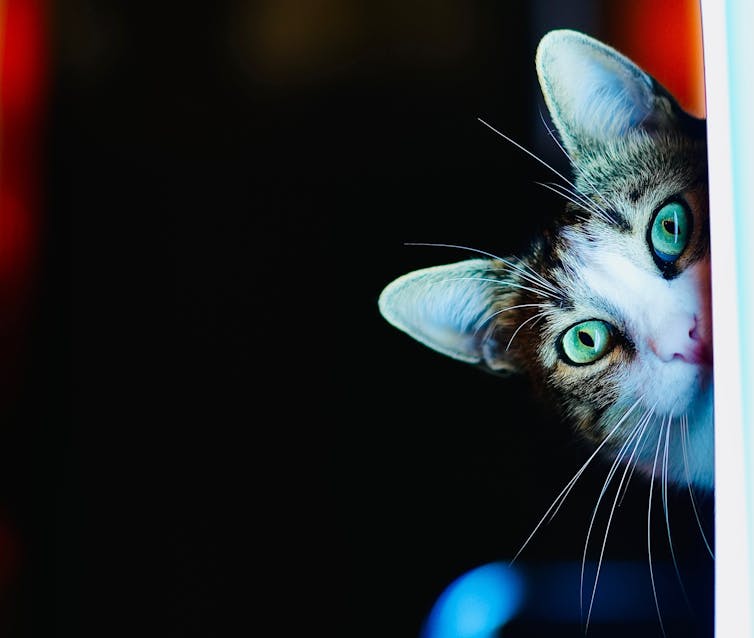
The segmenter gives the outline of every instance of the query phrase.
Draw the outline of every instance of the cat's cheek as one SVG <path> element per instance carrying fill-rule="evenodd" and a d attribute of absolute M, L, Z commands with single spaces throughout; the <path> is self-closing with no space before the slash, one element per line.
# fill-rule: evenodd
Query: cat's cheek
<path fill-rule="evenodd" d="M 570 419 L 575 431 L 587 440 L 593 443 L 597 444 L 601 441 L 602 437 L 597 426 L 602 411 L 588 404 L 581 403 L 570 407 L 569 413 Z"/>
<path fill-rule="evenodd" d="M 620 378 L 620 371 L 614 367 L 600 362 L 592 365 L 572 366 L 561 362 L 550 374 L 548 378 L 548 384 L 554 396 L 558 397 L 560 402 L 566 401 L 568 405 L 568 412 L 577 429 L 581 430 L 593 426 L 598 419 L 600 414 L 614 404 L 622 392 Z"/>
<path fill-rule="evenodd" d="M 658 414 L 671 414 L 680 415 L 691 409 L 701 393 L 705 391 L 712 382 L 711 368 L 709 366 L 692 364 L 679 360 L 664 363 L 652 357 L 647 357 L 644 361 L 638 360 L 635 376 L 639 381 L 637 391 L 643 395 L 646 404 L 654 406 Z"/>

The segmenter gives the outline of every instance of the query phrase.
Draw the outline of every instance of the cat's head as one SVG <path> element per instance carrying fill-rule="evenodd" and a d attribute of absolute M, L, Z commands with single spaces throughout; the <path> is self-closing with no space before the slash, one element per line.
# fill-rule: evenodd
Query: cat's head
<path fill-rule="evenodd" d="M 528 254 L 498 258 L 478 258 L 411 272 L 390 283 L 380 295 L 379 309 L 388 322 L 440 353 L 496 372 L 522 372 L 559 407 L 576 429 L 612 456 L 659 476 L 661 466 L 670 481 L 710 488 L 713 482 L 712 357 L 705 122 L 688 115 L 658 82 L 617 51 L 579 32 L 560 30 L 547 33 L 537 49 L 536 69 L 549 114 L 572 166 L 572 181 L 564 185 L 569 201 L 541 236 L 534 238 Z"/>

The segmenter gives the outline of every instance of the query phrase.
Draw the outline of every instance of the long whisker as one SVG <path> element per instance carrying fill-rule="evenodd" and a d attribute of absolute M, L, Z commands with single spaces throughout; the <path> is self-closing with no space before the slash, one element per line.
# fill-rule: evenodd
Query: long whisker
<path fill-rule="evenodd" d="M 524 542 L 521 547 L 510 562 L 512 564 L 519 556 L 548 517 L 551 511 L 557 507 L 559 503 L 567 497 L 574 485 L 589 465 L 624 422 L 644 397 L 643 394 L 630 406 L 626 412 L 588 458 L 557 496 Z"/>
<path fill-rule="evenodd" d="M 478 116 L 477 120 L 486 126 L 495 133 L 524 152 L 551 171 L 570 185 L 575 188 L 577 187 L 560 172 L 522 145 L 506 135 Z"/>
<path fill-rule="evenodd" d="M 506 307 L 491 314 L 486 320 L 493 317 L 506 311 L 528 307 L 551 308 L 551 305 L 548 303 L 529 303 L 527 304 L 520 304 Z"/>
<path fill-rule="evenodd" d="M 530 307 L 545 308 L 551 308 L 550 304 L 544 303 L 531 303 L 527 304 L 520 304 L 503 308 L 492 313 L 480 321 L 480 324 L 474 332 L 475 334 L 488 322 L 495 317 L 505 312 L 517 309 Z"/>
<path fill-rule="evenodd" d="M 584 208 L 601 217 L 604 217 L 604 213 L 593 205 L 592 201 L 588 199 L 579 193 L 570 190 L 564 186 L 556 183 L 534 182 L 537 184 L 552 191 L 578 206 Z"/>
<path fill-rule="evenodd" d="M 537 324 L 536 323 L 540 320 L 546 316 L 547 312 L 541 312 L 535 314 L 524 321 L 519 325 L 513 333 L 506 347 L 506 351 L 508 351 L 514 339 L 520 330 L 528 323 L 533 320 L 535 320 L 532 326 Z"/>
<path fill-rule="evenodd" d="M 600 550 L 590 602 L 587 618 L 585 625 L 585 632 L 587 631 L 592 613 L 599 577 L 604 556 L 605 549 L 610 528 L 619 498 L 621 493 L 621 489 L 628 473 L 632 458 L 638 447 L 638 441 L 632 453 L 632 455 L 625 467 L 612 504 L 606 525 L 605 532 Z M 642 427 L 642 436 L 649 422 L 649 417 Z M 632 436 L 636 437 L 637 427 Z M 582 577 L 583 575 L 583 561 L 582 563 Z M 583 576 L 582 578 L 582 586 L 583 584 Z"/>
<path fill-rule="evenodd" d="M 688 426 L 688 419 L 687 415 L 683 415 L 682 427 L 681 429 L 683 457 L 684 467 L 689 494 L 694 515 L 704 543 L 710 555 L 714 561 L 714 553 L 706 536 L 703 527 L 696 505 L 696 500 L 693 491 L 689 473 L 689 465 L 687 448 Z"/>
<path fill-rule="evenodd" d="M 676 575 L 684 598 L 689 610 L 693 611 L 690 601 L 685 588 L 678 564 L 672 540 L 669 518 L 668 497 L 668 480 L 669 448 L 670 436 L 672 421 L 672 412 L 668 419 L 668 426 L 666 431 L 665 444 L 663 455 L 662 468 L 662 501 L 670 552 Z"/>
<path fill-rule="evenodd" d="M 597 500 L 588 529 L 582 563 L 581 579 L 582 583 L 582 591 L 583 589 L 583 582 L 585 559 L 591 531 L 599 504 L 605 493 L 612 478 L 625 454 L 624 450 L 627 449 L 633 439 L 647 417 L 645 413 L 639 420 L 627 439 L 622 445 L 617 454 L 612 464 Z M 563 501 L 560 504 L 552 514 L 550 520 L 555 516 L 562 505 Z"/>
<path fill-rule="evenodd" d="M 522 263 L 516 263 L 490 252 L 462 245 L 442 243 L 408 242 L 403 245 L 412 246 L 419 246 L 449 248 L 464 250 L 472 252 L 489 257 L 506 265 L 517 272 L 529 281 L 547 288 L 557 295 L 561 294 L 560 290 L 553 284 L 524 262 Z"/>
<path fill-rule="evenodd" d="M 472 252 L 489 257 L 496 260 L 505 261 L 497 255 L 484 250 L 462 245 L 444 243 L 422 242 L 405 242 L 404 245 L 409 246 L 422 246 L 429 247 L 450 248 L 464 250 Z"/>
<path fill-rule="evenodd" d="M 651 476 L 650 482 L 647 515 L 647 545 L 650 577 L 655 605 L 657 611 L 660 627 L 664 637 L 666 634 L 660 610 L 653 570 L 651 554 L 651 520 L 652 500 L 655 475 L 659 453 L 663 430 L 665 424 L 664 419 L 661 423 Z"/>
<path fill-rule="evenodd" d="M 583 596 L 584 576 L 587 552 L 591 535 L 596 518 L 602 499 L 606 493 L 609 485 L 632 440 L 639 428 L 635 426 L 631 434 L 623 444 L 616 455 L 605 480 L 602 487 L 596 503 L 593 509 L 585 540 L 584 549 L 582 555 L 579 596 L 581 612 L 583 617 Z M 599 577 L 599 565 L 595 579 Z M 587 618 L 587 627 L 589 622 Z"/>
<path fill-rule="evenodd" d="M 641 457 L 641 453 L 647 441 L 642 442 L 644 435 L 648 429 L 647 426 L 656 408 L 657 402 L 655 404 L 651 407 L 644 430 L 641 435 L 641 436 L 637 442 L 637 446 L 635 452 L 639 452 L 635 456 L 633 464 L 629 461 L 631 468 L 630 472 L 624 486 L 622 494 L 619 503 L 619 507 L 621 506 L 627 492 L 627 490 L 636 468 Z M 641 449 L 639 446 L 641 444 Z"/>
<path fill-rule="evenodd" d="M 573 160 L 556 136 L 551 128 L 547 124 L 541 110 L 539 114 L 542 121 L 550 137 L 552 138 L 556 145 L 563 153 L 569 161 L 569 162 L 587 183 L 591 186 L 593 190 L 609 204 L 614 206 L 606 196 L 601 192 L 599 190 L 589 177 L 587 173 L 576 163 Z M 594 203 L 604 215 L 609 222 L 616 223 L 610 215 L 608 211 L 603 208 L 598 206 L 596 202 Z"/>
<path fill-rule="evenodd" d="M 552 298 L 552 294 L 548 292 L 512 282 L 485 277 L 450 277 L 441 281 L 482 281 L 493 283 L 502 287 L 510 287 L 528 291 L 541 297 L 548 298 Z"/>
<path fill-rule="evenodd" d="M 583 613 L 583 592 L 586 558 L 589 542 L 596 517 L 601 501 L 605 494 L 609 485 L 632 442 L 637 439 L 630 457 L 627 462 L 612 505 L 600 553 L 585 629 L 588 628 L 605 548 L 610 526 L 619 496 L 632 460 L 646 431 L 654 410 L 654 405 L 651 410 L 647 411 L 639 420 L 626 440 L 621 447 L 611 467 L 594 508 L 588 529 L 583 552 L 580 579 L 580 599 Z"/>
<path fill-rule="evenodd" d="M 576 185 L 553 167 L 523 146 L 500 131 L 482 119 L 478 118 L 476 119 L 489 128 L 494 132 L 524 152 L 547 168 L 573 188 L 578 191 Z M 605 217 L 607 221 L 614 224 L 615 220 L 604 210 L 602 215 L 599 215 Z"/>
<path fill-rule="evenodd" d="M 535 286 L 548 291 L 558 298 L 562 296 L 561 291 L 548 281 L 534 271 L 535 275 L 530 274 L 527 270 L 514 268 L 510 263 L 504 262 L 510 269 L 515 271 L 521 279 Z M 505 272 L 505 269 L 499 269 L 504 272 Z M 498 269 L 493 270 L 495 273 Z"/>

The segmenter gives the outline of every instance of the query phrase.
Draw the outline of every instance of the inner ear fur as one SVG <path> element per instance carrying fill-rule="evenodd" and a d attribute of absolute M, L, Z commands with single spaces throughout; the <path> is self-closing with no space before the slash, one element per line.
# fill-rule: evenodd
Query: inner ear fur
<path fill-rule="evenodd" d="M 382 292 L 379 299 L 379 310 L 387 321 L 413 338 L 436 351 L 455 359 L 480 366 L 492 372 L 507 373 L 517 370 L 515 350 L 508 347 L 510 339 L 521 320 L 521 314 L 515 307 L 523 302 L 516 270 L 499 260 L 473 259 L 414 271 L 393 281 Z"/>

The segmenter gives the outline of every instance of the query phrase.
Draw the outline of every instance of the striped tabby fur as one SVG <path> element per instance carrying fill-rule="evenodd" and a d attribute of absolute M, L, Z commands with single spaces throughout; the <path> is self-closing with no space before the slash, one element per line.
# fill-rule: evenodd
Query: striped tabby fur
<path fill-rule="evenodd" d="M 527 254 L 502 258 L 489 255 L 408 273 L 386 286 L 378 303 L 385 320 L 443 355 L 499 372 L 528 374 L 534 388 L 560 408 L 566 420 L 619 466 L 685 486 L 711 490 L 714 478 L 711 326 L 705 122 L 686 114 L 663 87 L 619 52 L 579 32 L 561 30 L 547 33 L 537 50 L 536 69 L 550 116 L 572 167 L 572 178 L 557 188 L 570 200 L 541 236 L 534 238 Z"/>

